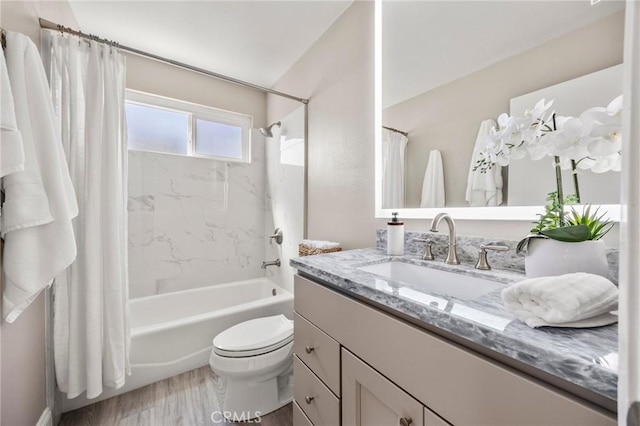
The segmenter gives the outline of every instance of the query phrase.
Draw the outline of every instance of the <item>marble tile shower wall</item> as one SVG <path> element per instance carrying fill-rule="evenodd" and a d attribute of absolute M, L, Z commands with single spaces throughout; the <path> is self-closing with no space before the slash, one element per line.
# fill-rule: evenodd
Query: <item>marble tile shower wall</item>
<path fill-rule="evenodd" d="M 129 151 L 129 197 L 128 201 L 130 298 L 134 298 L 227 282 L 255 278 L 264 276 L 260 266 L 264 256 L 264 146 L 254 143 L 251 164 L 224 162 L 205 159 L 136 151 Z"/>

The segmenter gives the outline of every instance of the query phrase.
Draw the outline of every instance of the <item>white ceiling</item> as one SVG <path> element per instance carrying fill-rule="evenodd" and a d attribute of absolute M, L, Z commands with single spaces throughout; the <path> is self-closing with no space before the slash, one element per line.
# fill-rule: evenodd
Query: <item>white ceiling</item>
<path fill-rule="evenodd" d="M 262 86 L 271 87 L 312 45 L 349 6 L 352 1 L 312 1 L 308 0 L 286 1 L 104 1 L 69 0 L 81 31 L 116 41 L 122 44 Z"/>
<path fill-rule="evenodd" d="M 383 63 L 382 67 L 383 89 L 383 104 L 385 108 L 450 82 L 597 20 L 624 8 L 623 2 L 607 0 L 591 6 L 589 0 L 555 1 L 450 1 L 387 1 L 383 3 Z"/>

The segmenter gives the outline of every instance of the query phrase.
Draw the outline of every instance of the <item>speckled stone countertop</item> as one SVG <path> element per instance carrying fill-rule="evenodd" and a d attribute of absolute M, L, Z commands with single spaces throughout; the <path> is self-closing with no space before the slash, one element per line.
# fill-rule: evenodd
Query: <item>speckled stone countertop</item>
<path fill-rule="evenodd" d="M 482 348 L 484 353 L 500 361 L 513 360 L 513 365 L 542 379 L 557 384 L 569 391 L 581 390 L 577 394 L 595 395 L 587 398 L 611 410 L 615 410 L 617 387 L 617 369 L 610 360 L 617 357 L 617 325 L 589 329 L 545 328 L 533 329 L 516 319 L 514 315 L 503 306 L 499 288 L 473 300 L 463 300 L 428 292 L 418 286 L 392 280 L 357 268 L 391 260 L 411 263 L 453 272 L 487 278 L 507 285 L 525 279 L 523 272 L 499 270 L 480 271 L 467 264 L 456 266 L 447 265 L 440 261 L 422 261 L 420 256 L 413 254 L 402 256 L 388 256 L 383 249 L 369 248 L 292 259 L 290 263 L 299 272 L 347 295 L 383 308 L 389 313 L 398 315 L 430 330 L 457 337 L 456 341 L 468 343 L 469 348 Z"/>

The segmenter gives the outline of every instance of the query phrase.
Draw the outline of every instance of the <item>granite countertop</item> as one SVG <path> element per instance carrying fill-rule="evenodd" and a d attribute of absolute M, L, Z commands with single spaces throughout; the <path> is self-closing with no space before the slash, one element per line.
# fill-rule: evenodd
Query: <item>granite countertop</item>
<path fill-rule="evenodd" d="M 440 261 L 423 261 L 418 255 L 388 256 L 385 251 L 378 248 L 367 248 L 292 259 L 289 263 L 301 273 L 341 292 L 400 316 L 433 331 L 455 336 L 458 343 L 466 342 L 471 349 L 482 348 L 484 354 L 494 354 L 499 361 L 514 360 L 514 365 L 530 373 L 537 371 L 544 372 L 539 376 L 542 380 L 553 378 L 553 382 L 568 383 L 567 390 L 586 390 L 588 395 L 595 394 L 595 398 L 586 397 L 614 411 L 617 397 L 617 368 L 614 364 L 617 359 L 617 325 L 586 329 L 553 328 L 549 327 L 533 329 L 521 322 L 503 306 L 499 288 L 473 300 L 463 300 L 437 294 L 431 294 L 418 286 L 392 280 L 357 269 L 360 267 L 392 260 L 406 262 L 459 273 L 487 278 L 507 285 L 525 278 L 524 273 L 498 270 L 482 271 L 474 269 L 472 265 L 447 265 Z"/>

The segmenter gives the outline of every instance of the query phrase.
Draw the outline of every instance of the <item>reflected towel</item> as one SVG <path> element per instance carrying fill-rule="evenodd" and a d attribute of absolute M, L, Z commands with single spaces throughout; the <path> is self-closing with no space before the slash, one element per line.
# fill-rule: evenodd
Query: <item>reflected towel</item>
<path fill-rule="evenodd" d="M 0 178 L 9 174 L 24 170 L 24 157 L 22 137 L 17 127 L 14 108 L 14 103 L 10 85 L 9 78 L 4 55 L 0 55 Z"/>
<path fill-rule="evenodd" d="M 437 208 L 445 206 L 445 193 L 443 167 L 442 157 L 439 150 L 432 150 L 429 154 L 428 162 L 426 168 L 423 183 L 421 203 L 421 208 Z"/>
<path fill-rule="evenodd" d="M 606 278 L 596 275 L 584 273 L 572 273 L 567 275 L 534 278 L 513 284 L 502 291 L 502 298 L 505 305 L 511 311 L 522 321 L 533 328 L 545 326 L 582 328 L 602 326 L 617 322 L 617 316 L 611 313 L 617 309 L 618 299 L 618 288 Z"/>
<path fill-rule="evenodd" d="M 495 120 L 489 119 L 482 122 L 479 129 L 473 151 L 469 168 L 465 200 L 473 207 L 492 206 L 497 206 L 502 204 L 503 200 L 503 188 L 502 167 L 496 164 L 489 170 L 482 174 L 479 170 L 473 171 L 477 161 L 480 157 L 480 152 L 486 148 L 486 137 L 496 125 Z"/>
<path fill-rule="evenodd" d="M 5 240 L 3 263 L 5 275 L 5 286 L 3 294 L 3 316 L 7 322 L 13 322 L 18 316 L 52 280 L 73 262 L 76 256 L 76 245 L 71 221 L 78 213 L 77 204 L 61 142 L 55 124 L 55 114 L 43 65 L 36 47 L 28 37 L 22 34 L 9 32 L 7 36 L 6 60 L 10 84 L 13 94 L 17 127 L 22 135 L 25 159 L 24 170 L 3 177 L 3 186 L 6 196 L 2 217 L 2 233 Z"/>

